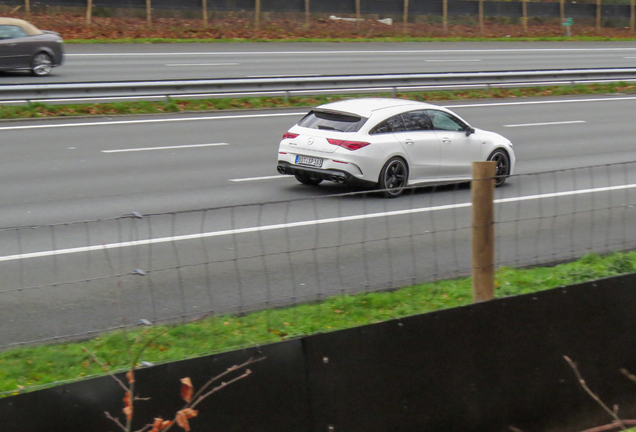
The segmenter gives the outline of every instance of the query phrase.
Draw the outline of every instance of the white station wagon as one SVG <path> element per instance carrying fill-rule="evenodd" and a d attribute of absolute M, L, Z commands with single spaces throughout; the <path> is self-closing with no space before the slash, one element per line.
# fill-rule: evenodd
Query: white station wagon
<path fill-rule="evenodd" d="M 317 185 L 324 180 L 340 183 L 351 182 L 365 182 L 384 190 L 387 197 L 396 197 L 402 192 L 405 186 L 443 181 L 454 182 L 470 181 L 472 161 L 497 161 L 496 185 L 500 187 L 514 170 L 515 158 L 512 143 L 501 135 L 472 127 L 457 115 L 446 108 L 420 102 L 386 98 L 363 98 L 329 103 L 313 109 L 285 134 L 280 142 L 277 169 L 279 173 L 294 175 L 299 182 L 308 185 Z"/>

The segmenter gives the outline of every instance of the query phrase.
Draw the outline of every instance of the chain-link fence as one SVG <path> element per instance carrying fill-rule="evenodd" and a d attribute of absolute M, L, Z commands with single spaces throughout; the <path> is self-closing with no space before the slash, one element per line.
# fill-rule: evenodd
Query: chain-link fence
<path fill-rule="evenodd" d="M 45 226 L 3 228 L 0 232 L 0 272 L 4 277 L 0 289 L 0 314 L 3 318 L 2 349 L 21 344 L 89 337 L 104 331 L 151 322 L 181 322 L 207 314 L 214 317 L 243 316 L 251 312 L 308 303 L 327 298 L 363 292 L 373 292 L 469 275 L 471 270 L 471 192 L 468 184 L 452 184 L 410 189 L 397 199 L 385 199 L 372 191 L 300 200 L 274 202 L 162 214 L 131 214 L 119 218 Z M 626 163 L 514 176 L 495 192 L 496 266 L 522 267 L 563 262 L 593 252 L 627 251 L 636 248 L 636 163 Z M 307 319 L 319 311 L 308 308 L 299 313 Z M 249 323 L 270 329 L 270 322 Z M 246 339 L 247 345 L 260 342 Z"/>

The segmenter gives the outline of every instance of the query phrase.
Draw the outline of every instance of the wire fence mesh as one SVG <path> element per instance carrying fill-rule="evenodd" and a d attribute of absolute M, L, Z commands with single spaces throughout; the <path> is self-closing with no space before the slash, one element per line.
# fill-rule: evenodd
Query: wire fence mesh
<path fill-rule="evenodd" d="M 466 184 L 446 184 L 406 190 L 399 199 L 384 199 L 376 192 L 362 192 L 300 200 L 263 203 L 162 214 L 130 214 L 119 218 L 45 226 L 3 228 L 0 232 L 0 274 L 4 275 L 0 290 L 0 314 L 3 318 L 0 350 L 19 345 L 87 338 L 109 330 L 151 323 L 181 323 L 204 315 L 226 321 L 228 316 L 240 317 L 255 311 L 265 311 L 358 293 L 380 291 L 469 275 L 471 271 L 471 208 L 470 187 Z M 512 176 L 495 194 L 496 266 L 522 267 L 570 261 L 590 252 L 602 253 L 636 249 L 636 162 L 624 163 Z M 299 320 L 311 318 L 321 310 L 309 307 L 291 312 Z M 274 327 L 266 315 L 263 321 L 249 321 L 249 327 L 262 326 L 265 332 Z M 256 344 L 263 341 L 238 339 L 235 344 Z"/>

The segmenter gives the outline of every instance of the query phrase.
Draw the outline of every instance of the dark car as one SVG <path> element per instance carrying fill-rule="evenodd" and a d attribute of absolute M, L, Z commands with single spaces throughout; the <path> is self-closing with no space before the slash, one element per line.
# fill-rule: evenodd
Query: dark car
<path fill-rule="evenodd" d="M 24 20 L 9 18 L 0 18 L 0 70 L 30 70 L 35 76 L 45 76 L 49 74 L 52 68 L 61 65 L 63 60 L 62 38 L 58 33 L 50 31 L 43 31 Z"/>

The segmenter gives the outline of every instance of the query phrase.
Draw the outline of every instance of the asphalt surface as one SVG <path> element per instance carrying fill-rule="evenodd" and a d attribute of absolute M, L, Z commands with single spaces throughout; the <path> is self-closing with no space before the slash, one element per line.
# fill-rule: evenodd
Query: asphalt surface
<path fill-rule="evenodd" d="M 36 78 L 24 73 L 5 73 L 0 76 L 0 84 L 27 83 L 90 82 L 184 79 L 338 75 L 472 71 L 532 70 L 636 66 L 636 42 L 509 42 L 494 43 L 478 42 L 446 42 L 440 43 L 253 43 L 209 44 L 155 44 L 133 45 L 65 45 L 65 63 L 48 77 Z"/>
<path fill-rule="evenodd" d="M 242 311 L 300 302 L 342 292 L 379 289 L 463 274 L 470 271 L 470 191 L 465 185 L 419 189 L 392 201 L 371 194 L 336 196 L 354 189 L 329 183 L 309 188 L 276 173 L 276 150 L 281 134 L 303 115 L 301 110 L 271 111 L 6 122 L 0 124 L 4 154 L 0 167 L 0 219 L 3 227 L 38 226 L 33 228 L 0 230 L 0 270 L 4 280 L 0 294 L 3 329 L 0 345 L 86 334 L 144 318 L 151 320 L 178 318 L 208 311 Z M 617 95 L 539 100 L 467 101 L 446 104 L 474 126 L 501 133 L 513 141 L 518 160 L 516 177 L 497 190 L 497 208 L 498 264 L 518 266 L 568 259 L 586 252 L 633 248 L 636 244 L 636 163 L 586 168 L 590 166 L 636 161 L 634 96 Z M 73 225 L 65 222 L 117 217 L 133 212 L 166 214 Z M 129 275 L 140 268 L 146 276 Z M 529 173 L 563 170 L 540 175 Z M 180 213 L 197 208 L 209 210 Z"/>

